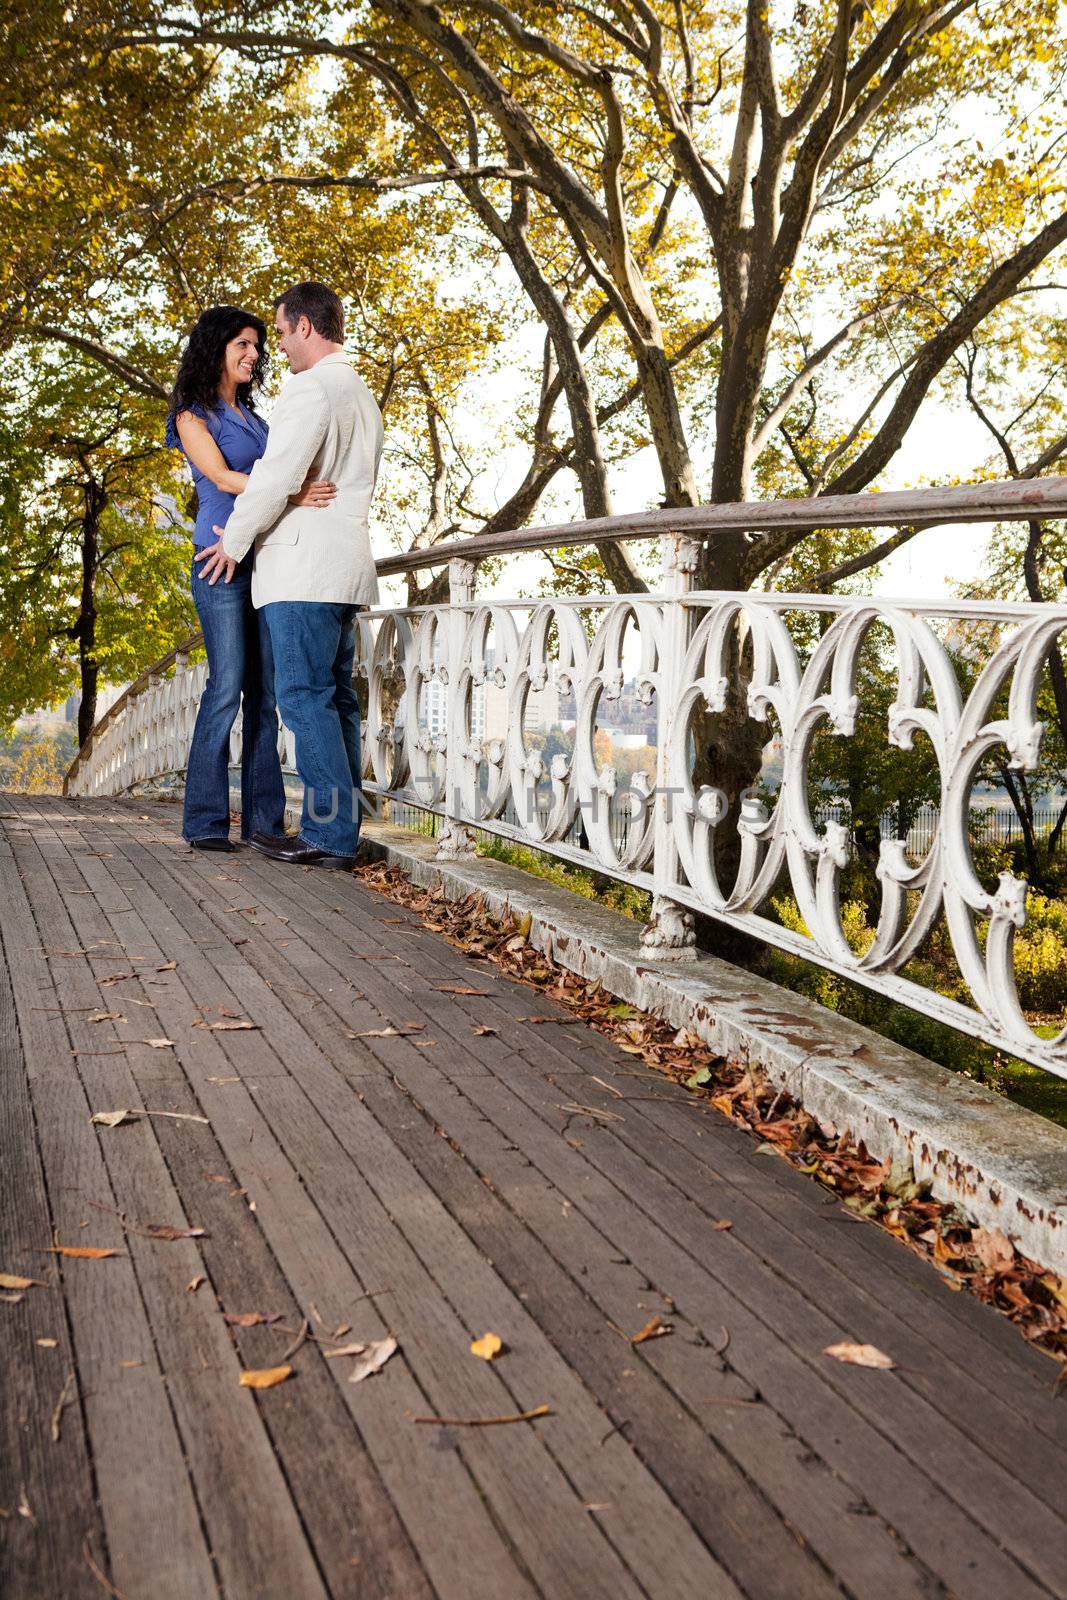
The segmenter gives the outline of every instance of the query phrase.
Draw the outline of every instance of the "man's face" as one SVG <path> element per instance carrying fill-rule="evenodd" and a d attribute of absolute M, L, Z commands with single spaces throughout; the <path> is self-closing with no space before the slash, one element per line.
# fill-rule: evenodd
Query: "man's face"
<path fill-rule="evenodd" d="M 285 356 L 291 370 L 295 373 L 307 369 L 307 334 L 310 330 L 310 323 L 306 317 L 298 318 L 295 327 L 290 327 L 283 304 L 275 309 L 275 327 L 279 348 Z"/>

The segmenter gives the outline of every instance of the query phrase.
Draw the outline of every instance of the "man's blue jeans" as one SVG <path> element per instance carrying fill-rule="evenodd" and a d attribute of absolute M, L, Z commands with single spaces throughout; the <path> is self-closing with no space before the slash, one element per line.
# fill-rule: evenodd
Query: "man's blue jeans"
<path fill-rule="evenodd" d="M 208 680 L 199 707 L 189 754 L 184 802 L 183 835 L 187 840 L 229 836 L 229 758 L 231 729 L 242 707 L 241 836 L 247 839 L 252 832 L 279 834 L 284 830 L 285 795 L 278 749 L 278 727 L 269 632 L 251 602 L 251 553 L 238 567 L 229 585 L 221 577 L 213 586 L 200 576 L 200 568 L 194 564 L 190 583 L 208 657 Z"/>
<path fill-rule="evenodd" d="M 360 710 L 352 679 L 356 645 L 356 605 L 303 601 L 272 602 L 262 609 L 271 635 L 277 700 L 284 721 L 294 734 L 297 769 L 305 787 L 300 836 L 305 842 L 332 855 L 353 856 L 358 840 L 362 802 L 360 767 Z"/>

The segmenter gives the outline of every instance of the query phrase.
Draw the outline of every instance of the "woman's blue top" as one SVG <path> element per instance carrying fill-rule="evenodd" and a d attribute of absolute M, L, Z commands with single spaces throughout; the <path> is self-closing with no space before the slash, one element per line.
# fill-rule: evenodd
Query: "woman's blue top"
<path fill-rule="evenodd" d="M 203 420 L 231 470 L 247 474 L 265 451 L 268 432 L 266 421 L 242 406 L 239 412 L 220 400 L 213 409 L 194 404 L 186 408 Z M 190 461 L 189 465 L 198 500 L 198 509 L 193 536 L 194 548 L 200 548 L 216 543 L 215 524 L 223 528 L 235 505 L 236 496 L 222 491 Z M 172 415 L 167 418 L 165 440 L 166 446 L 183 450 Z"/>

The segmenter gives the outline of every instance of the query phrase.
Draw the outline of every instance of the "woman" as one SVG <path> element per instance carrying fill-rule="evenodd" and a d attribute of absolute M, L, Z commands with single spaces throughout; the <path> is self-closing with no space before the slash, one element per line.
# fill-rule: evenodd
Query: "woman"
<path fill-rule="evenodd" d="M 209 584 L 192 563 L 191 588 L 207 651 L 208 679 L 199 707 L 188 759 L 182 834 L 194 849 L 231 852 L 235 847 L 229 839 L 229 754 L 231 729 L 242 706 L 241 838 L 247 840 L 252 833 L 283 834 L 285 796 L 278 750 L 278 728 L 269 633 L 251 603 L 252 551 L 227 583 Z M 261 386 L 267 366 L 265 323 L 255 315 L 234 306 L 216 306 L 203 313 L 191 333 L 172 392 L 166 430 L 166 444 L 183 451 L 190 467 L 198 504 L 194 533 L 194 552 L 217 541 L 213 526 L 224 525 L 266 443 L 267 425 L 256 412 L 253 391 Z M 291 500 L 299 506 L 329 505 L 335 492 L 332 483 L 308 480 Z"/>

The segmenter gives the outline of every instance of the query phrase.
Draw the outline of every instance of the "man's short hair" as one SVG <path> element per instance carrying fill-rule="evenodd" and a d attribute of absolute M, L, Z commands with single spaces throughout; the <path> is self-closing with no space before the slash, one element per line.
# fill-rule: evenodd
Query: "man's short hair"
<path fill-rule="evenodd" d="M 300 316 L 307 316 L 313 327 L 324 339 L 342 344 L 344 336 L 344 313 L 342 303 L 338 295 L 326 285 L 316 281 L 307 281 L 296 284 L 277 297 L 273 302 L 275 309 L 282 307 L 289 328 L 295 328 Z"/>

